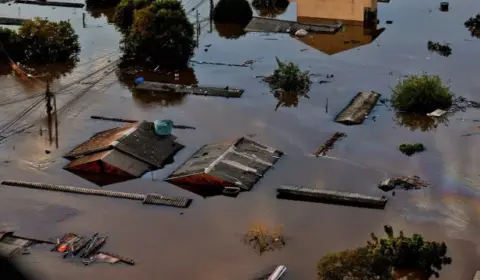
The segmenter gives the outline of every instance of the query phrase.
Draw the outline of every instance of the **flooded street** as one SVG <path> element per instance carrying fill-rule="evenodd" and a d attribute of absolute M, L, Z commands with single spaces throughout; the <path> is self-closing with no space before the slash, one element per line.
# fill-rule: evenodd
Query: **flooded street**
<path fill-rule="evenodd" d="M 229 29 L 209 30 L 211 22 L 203 20 L 199 46 L 193 61 L 238 64 L 254 59 L 252 67 L 234 67 L 192 63 L 189 71 L 180 73 L 180 82 L 245 89 L 242 99 L 192 96 L 165 99 L 133 93 L 112 65 L 119 56 L 118 47 L 121 36 L 104 16 L 94 18 L 87 12 L 85 29 L 82 25 L 82 10 L 76 9 L 0 4 L 0 16 L 28 18 L 38 16 L 54 20 L 70 20 L 78 34 L 82 49 L 77 67 L 51 85 L 54 91 L 64 85 L 73 85 L 57 95 L 58 123 L 58 149 L 50 140 L 43 101 L 23 116 L 22 112 L 39 99 L 44 87 L 11 75 L 0 76 L 0 130 L 2 135 L 13 134 L 1 143 L 0 176 L 3 180 L 18 180 L 97 188 L 94 184 L 62 169 L 69 161 L 61 157 L 97 132 L 122 125 L 118 123 L 89 119 L 93 115 L 148 121 L 171 119 L 177 124 L 192 126 L 197 130 L 173 130 L 174 134 L 185 147 L 175 157 L 175 162 L 142 178 L 106 186 L 101 189 L 141 193 L 153 192 L 194 198 L 192 205 L 185 210 L 166 207 L 142 206 L 136 202 L 6 187 L 0 188 L 0 230 L 14 230 L 17 235 L 46 239 L 74 231 L 84 235 L 99 232 L 110 236 L 106 249 L 136 259 L 135 267 L 98 264 L 86 267 L 63 260 L 60 256 L 37 246 L 30 255 L 16 257 L 17 261 L 41 279 L 162 279 L 229 280 L 244 279 L 267 266 L 283 264 L 288 267 L 286 279 L 316 280 L 316 263 L 324 254 L 362 245 L 368 240 L 370 232 L 381 233 L 384 225 L 389 224 L 407 234 L 418 232 L 427 238 L 446 242 L 454 263 L 441 271 L 440 279 L 472 279 L 480 260 L 480 135 L 461 136 L 475 131 L 480 112 L 473 109 L 455 114 L 432 130 L 424 131 L 410 119 L 403 119 L 383 105 L 377 106 L 372 114 L 376 119 L 367 118 L 363 125 L 347 126 L 332 121 L 359 91 L 376 91 L 389 98 L 392 86 L 404 75 L 423 72 L 440 75 L 457 95 L 480 102 L 480 80 L 478 76 L 479 39 L 472 37 L 463 22 L 480 12 L 480 1 L 468 0 L 451 4 L 449 13 L 439 12 L 439 1 L 390 0 L 390 3 L 378 3 L 378 28 L 386 30 L 354 46 L 365 33 L 345 30 L 334 35 L 309 35 L 301 41 L 286 34 L 247 33 L 236 39 L 226 39 Z M 222 196 L 205 198 L 162 181 L 203 145 L 245 136 L 286 153 L 251 191 L 232 198 Z M 389 200 L 385 211 L 275 199 L 275 188 L 290 184 L 388 196 Z M 258 76 L 268 75 L 277 67 L 275 57 L 296 63 L 312 73 L 313 84 L 307 96 L 292 101 L 278 100 Z M 263 222 L 271 226 L 284 225 L 288 244 L 281 250 L 258 255 L 241 241 L 242 236 L 254 222 Z M 427 189 L 397 192 L 395 196 L 383 193 L 376 187 L 383 178 L 401 175 L 417 175 L 431 184 Z M 346 133 L 347 137 L 337 142 L 327 156 L 317 158 L 312 154 L 337 131 Z M 421 142 L 428 148 L 426 152 L 410 157 L 402 155 L 397 148 L 402 142 Z M 429 40 L 451 44 L 452 55 L 446 58 L 427 50 Z M 296 3 L 292 3 L 281 19 L 296 20 Z M 207 1 L 199 7 L 200 18 L 208 18 L 209 5 Z M 299 106 L 280 106 L 276 111 L 278 101 Z M 185 1 L 187 12 L 195 5 Z M 87 80 L 76 81 L 95 71 Z M 16 123 L 4 131 L 8 124 L 17 119 Z M 12 133 L 23 128 L 28 128 L 23 133 Z"/>

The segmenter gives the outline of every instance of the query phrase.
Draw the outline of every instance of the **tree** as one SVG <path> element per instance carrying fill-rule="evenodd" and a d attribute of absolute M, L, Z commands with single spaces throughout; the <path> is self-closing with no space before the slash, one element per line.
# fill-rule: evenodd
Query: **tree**
<path fill-rule="evenodd" d="M 154 65 L 159 65 L 165 68 L 185 68 L 191 56 L 195 47 L 194 32 L 193 26 L 189 21 L 180 1 L 174 0 L 160 0 L 134 12 L 134 18 L 132 27 L 128 34 L 122 41 L 122 48 L 125 59 L 138 59 Z"/>
<path fill-rule="evenodd" d="M 86 0 L 86 4 L 87 8 L 99 8 L 104 9 L 113 8 L 121 1 L 119 0 Z"/>
<path fill-rule="evenodd" d="M 318 261 L 317 272 L 319 279 L 324 280 L 342 280 L 346 279 L 357 280 L 385 280 L 393 278 L 394 269 L 405 269 L 423 272 L 428 277 L 434 275 L 438 278 L 440 269 L 445 265 L 451 264 L 451 258 L 446 256 L 447 250 L 446 244 L 432 241 L 425 241 L 422 235 L 414 234 L 410 237 L 406 237 L 401 230 L 398 236 L 395 236 L 392 226 L 385 225 L 384 230 L 387 236 L 384 238 L 379 238 L 371 232 L 371 239 L 365 246 L 354 249 L 326 255 Z"/>
<path fill-rule="evenodd" d="M 21 46 L 21 43 L 18 36 L 17 32 L 11 29 L 7 28 L 0 27 L 0 52 L 2 47 L 3 47 L 6 53 L 15 60 L 20 59 L 23 55 L 23 46 Z M 3 60 L 8 58 L 2 54 L 0 56 Z"/>
<path fill-rule="evenodd" d="M 411 75 L 400 81 L 397 84 L 393 89 L 392 102 L 392 106 L 399 111 L 409 113 L 416 113 L 423 114 L 431 112 L 437 109 L 447 109 L 451 107 L 453 102 L 453 95 L 450 90 L 449 87 L 443 84 L 439 76 L 431 76 L 424 74 L 420 75 Z"/>
<path fill-rule="evenodd" d="M 245 26 L 252 18 L 253 12 L 248 1 L 244 0 L 220 0 L 216 5 L 213 12 L 214 17 L 214 21 L 218 23 L 231 24 L 239 24 Z"/>
<path fill-rule="evenodd" d="M 65 21 L 55 22 L 51 22 L 37 18 L 35 19 L 26 21 L 20 28 L 18 32 L 19 39 L 24 49 L 24 56 L 23 60 L 29 64 L 38 64 L 55 63 L 71 61 L 77 61 L 80 48 L 78 40 L 78 36 L 75 32 L 70 23 Z"/>
<path fill-rule="evenodd" d="M 252 6 L 256 9 L 261 17 L 275 17 L 285 12 L 288 7 L 290 2 L 287 0 L 253 0 L 252 2 Z"/>
<path fill-rule="evenodd" d="M 477 15 L 468 19 L 464 24 L 466 28 L 468 28 L 471 33 L 471 35 L 476 37 L 480 38 L 480 14 L 477 14 Z"/>
<path fill-rule="evenodd" d="M 273 91 L 279 91 L 299 93 L 305 93 L 309 91 L 312 83 L 308 71 L 302 72 L 297 65 L 292 62 L 281 62 L 277 57 L 276 59 L 278 66 L 274 71 L 273 75 L 272 75 L 266 79 L 270 86 Z"/>
<path fill-rule="evenodd" d="M 133 25 L 134 15 L 135 10 L 141 9 L 147 6 L 153 2 L 152 0 L 122 0 L 117 6 L 115 10 L 114 21 L 117 27 L 122 31 L 127 32 L 132 25 Z"/>

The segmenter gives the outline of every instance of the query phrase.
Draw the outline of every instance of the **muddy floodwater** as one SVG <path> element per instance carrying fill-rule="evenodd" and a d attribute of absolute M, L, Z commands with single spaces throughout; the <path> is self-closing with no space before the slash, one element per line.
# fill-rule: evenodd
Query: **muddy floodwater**
<path fill-rule="evenodd" d="M 424 132 L 415 120 L 397 117 L 386 106 L 378 106 L 362 126 L 345 126 L 332 121 L 357 92 L 373 90 L 387 97 L 391 95 L 391 88 L 402 75 L 423 72 L 439 75 L 450 84 L 453 92 L 472 100 L 480 100 L 479 58 L 480 40 L 471 36 L 463 24 L 469 18 L 480 12 L 480 2 L 475 0 L 451 2 L 449 12 L 439 12 L 439 1 L 392 0 L 378 5 L 379 28 L 386 28 L 373 42 L 355 46 L 358 40 L 345 33 L 321 37 L 321 43 L 306 44 L 287 35 L 253 33 L 227 36 L 231 30 L 208 22 L 208 2 L 199 7 L 202 31 L 194 60 L 238 64 L 254 59 L 252 67 L 232 67 L 192 63 L 190 71 L 180 73 L 179 79 L 206 85 L 236 87 L 246 89 L 241 99 L 189 96 L 178 99 L 147 97 L 132 93 L 126 84 L 120 81 L 112 63 L 118 56 L 119 35 L 103 14 L 87 12 L 85 28 L 82 23 L 82 10 L 13 4 L 0 4 L 0 16 L 28 18 L 35 16 L 47 17 L 52 20 L 70 20 L 79 35 L 82 48 L 81 59 L 76 68 L 53 83 L 52 89 L 74 82 L 73 86 L 58 93 L 58 129 L 50 139 L 44 103 L 33 105 L 45 87 L 13 75 L 0 75 L 0 129 L 3 136 L 11 135 L 2 142 L 0 156 L 0 178 L 99 188 L 94 184 L 62 169 L 67 162 L 62 156 L 94 133 L 120 125 L 116 123 L 89 119 L 95 115 L 141 120 L 171 119 L 178 124 L 193 126 L 197 130 L 175 130 L 174 134 L 187 147 L 175 156 L 175 162 L 143 178 L 105 186 L 104 189 L 141 193 L 152 192 L 194 198 L 192 205 L 187 209 L 142 206 L 138 202 L 37 191 L 7 187 L 0 188 L 0 229 L 13 230 L 19 235 L 41 238 L 55 237 L 73 231 L 83 234 L 99 232 L 110 236 L 105 249 L 135 259 L 136 266 L 97 264 L 86 267 L 62 259 L 59 255 L 36 247 L 30 255 L 16 257 L 18 262 L 40 279 L 164 279 L 227 280 L 244 279 L 270 265 L 284 264 L 288 269 L 286 279 L 306 280 L 315 279 L 316 261 L 326 253 L 363 245 L 371 231 L 380 234 L 385 223 L 408 234 L 418 231 L 430 239 L 446 241 L 453 264 L 442 270 L 440 279 L 455 280 L 472 279 L 476 270 L 480 270 L 480 134 L 476 136 L 480 111 L 472 110 L 455 114 L 431 130 L 424 124 Z M 204 198 L 162 180 L 204 144 L 236 138 L 247 134 L 260 142 L 286 153 L 251 191 L 240 194 L 238 198 L 218 197 Z M 384 178 L 397 175 L 417 175 L 431 183 L 429 188 L 412 191 L 397 191 L 396 195 L 386 194 L 390 199 L 385 210 L 374 210 L 275 199 L 275 189 L 284 183 L 381 195 L 376 185 Z M 278 100 L 257 76 L 268 75 L 276 66 L 275 57 L 293 61 L 311 72 L 314 82 L 308 96 L 293 100 Z M 272 226 L 283 225 L 288 242 L 284 248 L 260 256 L 241 242 L 242 236 L 254 222 L 262 222 Z M 326 158 L 311 155 L 337 131 L 347 133 L 347 137 L 337 142 Z M 412 157 L 403 156 L 396 147 L 403 142 L 422 142 L 428 150 Z M 452 55 L 447 58 L 427 50 L 427 41 L 451 44 Z M 331 50 L 339 41 L 351 45 L 340 52 L 328 54 L 309 45 Z M 295 20 L 295 4 L 291 5 L 281 18 Z M 92 72 L 92 76 L 80 82 L 75 81 Z M 186 0 L 186 10 L 196 4 Z"/>

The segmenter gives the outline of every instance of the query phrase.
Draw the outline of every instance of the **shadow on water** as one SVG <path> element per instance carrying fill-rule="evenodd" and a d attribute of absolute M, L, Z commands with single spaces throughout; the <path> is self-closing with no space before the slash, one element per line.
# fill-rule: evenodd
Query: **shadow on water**
<path fill-rule="evenodd" d="M 143 77 L 146 81 L 150 81 L 164 83 L 169 83 L 185 85 L 196 85 L 198 82 L 193 68 L 188 68 L 178 72 L 172 71 L 167 72 L 165 71 L 152 71 L 140 66 L 129 65 L 131 66 L 124 66 L 116 72 L 118 78 L 121 84 L 130 90 L 135 101 L 140 104 L 158 104 L 164 106 L 171 106 L 180 105 L 183 101 L 186 95 L 187 94 L 176 94 L 151 91 L 139 91 L 134 89 L 134 82 L 136 78 Z"/>
<path fill-rule="evenodd" d="M 448 126 L 449 122 L 449 113 L 441 117 L 432 117 L 419 115 L 409 114 L 396 113 L 394 119 L 395 123 L 399 126 L 406 127 L 411 131 L 416 131 L 418 130 L 424 132 L 435 130 L 441 124 Z"/>
<path fill-rule="evenodd" d="M 102 187 L 108 185 L 124 182 L 129 180 L 136 179 L 134 178 L 126 177 L 109 175 L 105 174 L 95 173 L 85 172 L 73 171 L 69 171 L 69 172 L 90 182 L 98 186 Z"/>
<path fill-rule="evenodd" d="M 215 21 L 214 25 L 217 32 L 220 37 L 228 39 L 238 39 L 246 35 L 244 28 L 246 26 L 234 24 L 224 24 L 216 23 Z"/>
<path fill-rule="evenodd" d="M 205 198 L 222 195 L 222 188 L 214 187 L 209 187 L 196 185 L 190 184 L 173 184 L 176 186 L 187 191 L 191 192 L 204 198 Z"/>

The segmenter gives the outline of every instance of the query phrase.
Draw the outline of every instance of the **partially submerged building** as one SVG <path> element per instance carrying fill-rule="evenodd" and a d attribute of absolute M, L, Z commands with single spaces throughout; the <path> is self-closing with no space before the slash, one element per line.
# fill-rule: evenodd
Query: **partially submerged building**
<path fill-rule="evenodd" d="M 255 184 L 277 161 L 283 154 L 281 151 L 268 147 L 246 138 L 242 137 L 232 142 L 209 144 L 202 147 L 190 158 L 170 175 L 166 180 L 167 181 L 180 186 L 194 186 L 198 187 L 195 192 L 201 194 L 199 188 L 207 192 L 221 191 L 226 188 L 231 187 L 237 187 L 244 191 L 251 190 Z"/>
<path fill-rule="evenodd" d="M 140 177 L 147 172 L 162 168 L 171 161 L 174 155 L 185 146 L 175 141 L 176 137 L 172 135 L 163 136 L 155 134 L 154 125 L 152 122 L 143 121 L 119 127 L 97 133 L 87 141 L 81 144 L 65 155 L 65 158 L 73 160 L 63 168 L 76 173 L 80 172 L 110 175 L 129 179 Z"/>
<path fill-rule="evenodd" d="M 333 20 L 342 22 L 347 25 L 354 25 L 357 23 L 361 23 L 372 20 L 374 18 L 376 19 L 378 0 L 294 0 L 297 4 L 297 20 L 304 23 L 313 22 L 320 20 L 331 21 Z"/>

